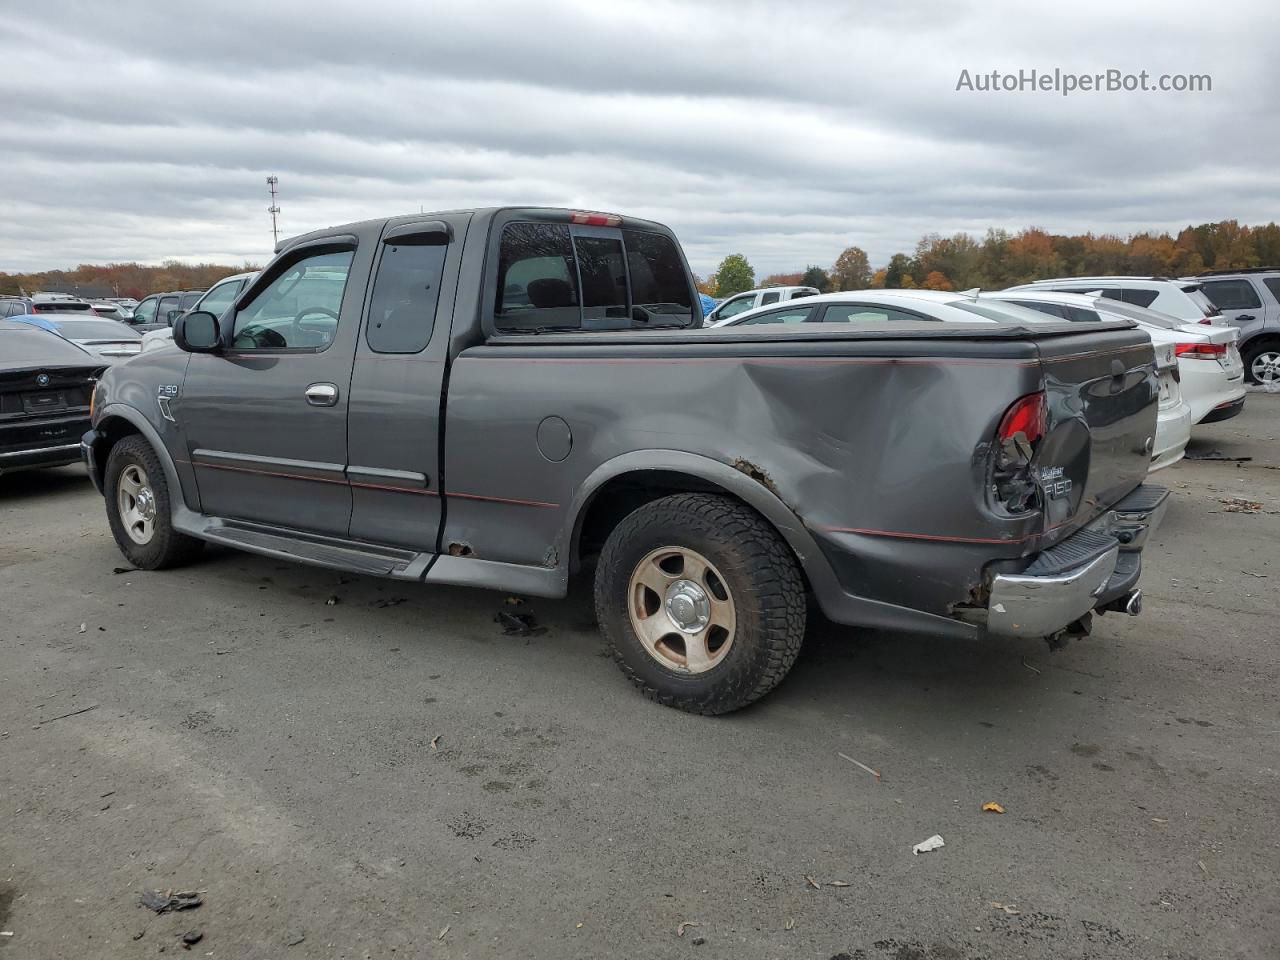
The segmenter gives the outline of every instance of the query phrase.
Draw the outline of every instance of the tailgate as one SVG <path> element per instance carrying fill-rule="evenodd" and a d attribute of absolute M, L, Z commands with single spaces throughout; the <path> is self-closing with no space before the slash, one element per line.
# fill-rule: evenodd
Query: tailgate
<path fill-rule="evenodd" d="M 1145 480 L 1151 462 L 1160 389 L 1151 339 L 1140 330 L 1098 332 L 1038 341 L 1047 403 L 1047 432 L 1032 462 L 1042 491 L 1046 545 L 1058 541 L 1105 511 Z"/>

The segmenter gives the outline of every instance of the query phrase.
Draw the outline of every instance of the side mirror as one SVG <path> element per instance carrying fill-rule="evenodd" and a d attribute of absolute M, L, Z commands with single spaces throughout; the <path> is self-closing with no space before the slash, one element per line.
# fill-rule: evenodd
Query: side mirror
<path fill-rule="evenodd" d="M 184 351 L 195 353 L 214 353 L 221 347 L 218 320 L 213 314 L 205 311 L 194 311 L 178 318 L 173 328 L 173 336 L 175 344 Z"/>

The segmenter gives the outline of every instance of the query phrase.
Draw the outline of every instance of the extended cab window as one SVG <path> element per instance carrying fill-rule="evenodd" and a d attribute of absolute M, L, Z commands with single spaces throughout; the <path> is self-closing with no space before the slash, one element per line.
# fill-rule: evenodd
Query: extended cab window
<path fill-rule="evenodd" d="M 324 349 L 334 340 L 344 290 L 353 255 L 349 250 L 315 255 L 300 260 L 287 268 L 259 293 L 247 307 L 236 314 L 233 335 L 233 347 L 238 350 Z"/>
<path fill-rule="evenodd" d="M 727 301 L 716 313 L 715 320 L 722 320 L 750 310 L 755 306 L 755 295 L 753 294 Z"/>
<path fill-rule="evenodd" d="M 761 295 L 761 306 L 777 303 L 780 297 L 780 292 L 767 292 Z"/>
<path fill-rule="evenodd" d="M 426 244 L 413 242 L 414 237 L 405 237 L 403 243 L 384 243 L 369 309 L 366 338 L 369 347 L 377 353 L 414 354 L 423 350 L 431 339 L 448 245 L 441 243 Z"/>

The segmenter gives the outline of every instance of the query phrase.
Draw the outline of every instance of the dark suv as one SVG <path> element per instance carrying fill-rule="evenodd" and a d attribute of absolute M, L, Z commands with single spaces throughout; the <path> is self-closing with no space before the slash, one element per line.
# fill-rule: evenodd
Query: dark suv
<path fill-rule="evenodd" d="M 178 316 L 193 307 L 205 292 L 201 289 L 153 294 L 142 300 L 134 310 L 133 317 L 125 322 L 140 332 L 169 328 Z"/>

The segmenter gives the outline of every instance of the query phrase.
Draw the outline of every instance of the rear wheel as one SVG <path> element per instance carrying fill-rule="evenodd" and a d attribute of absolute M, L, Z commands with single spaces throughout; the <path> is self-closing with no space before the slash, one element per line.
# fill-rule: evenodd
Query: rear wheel
<path fill-rule="evenodd" d="M 159 458 L 144 437 L 133 435 L 123 439 L 112 448 L 107 460 L 103 487 L 110 526 L 119 549 L 136 568 L 151 570 L 180 565 L 193 559 L 203 547 L 204 542 L 173 530 L 171 519 L 171 493 Z"/>
<path fill-rule="evenodd" d="M 1280 388 L 1280 341 L 1272 340 L 1249 345 L 1244 352 L 1243 360 L 1247 379 L 1251 382 L 1265 385 L 1274 384 L 1276 388 Z"/>
<path fill-rule="evenodd" d="M 599 624 L 623 672 L 651 699 L 693 713 L 716 714 L 734 711 L 764 696 L 781 682 L 797 657 L 804 636 L 806 604 L 804 586 L 794 554 L 776 532 L 757 514 L 729 497 L 704 494 L 679 494 L 648 503 L 627 516 L 611 533 L 604 546 L 596 572 L 595 601 Z"/>

